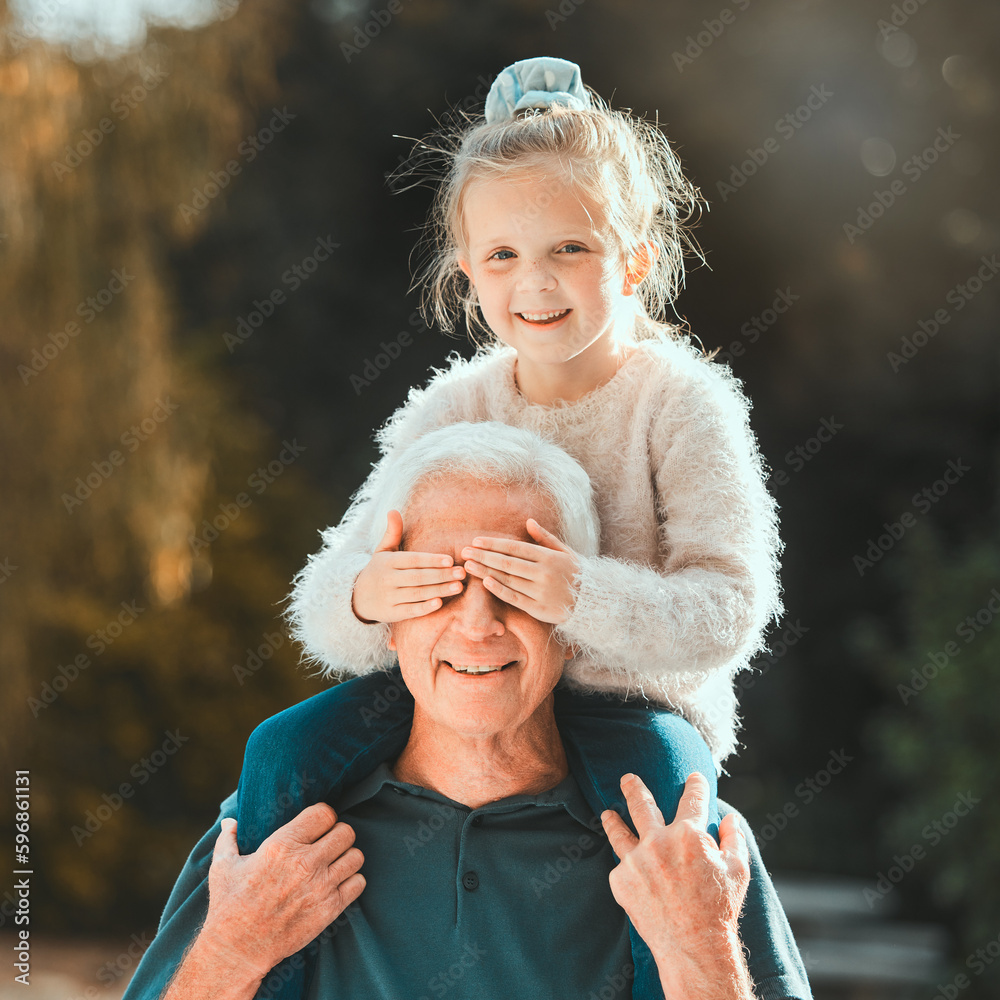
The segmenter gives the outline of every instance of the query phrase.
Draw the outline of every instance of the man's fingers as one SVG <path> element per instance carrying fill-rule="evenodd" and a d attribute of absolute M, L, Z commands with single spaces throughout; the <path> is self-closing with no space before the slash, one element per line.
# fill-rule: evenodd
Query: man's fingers
<path fill-rule="evenodd" d="M 329 865 L 329 872 L 335 885 L 340 885 L 359 870 L 364 862 L 364 857 L 361 851 L 356 847 L 352 847 Z"/>
<path fill-rule="evenodd" d="M 720 842 L 720 849 L 724 855 L 734 856 L 742 859 L 749 865 L 749 848 L 741 826 L 735 813 L 729 813 L 721 819 L 719 826 Z"/>
<path fill-rule="evenodd" d="M 707 831 L 707 826 L 709 809 L 710 791 L 708 782 L 704 775 L 699 772 L 693 772 L 688 777 L 676 813 L 676 820 L 686 820 L 695 823 L 700 830 Z"/>
<path fill-rule="evenodd" d="M 355 841 L 356 837 L 353 827 L 342 821 L 338 821 L 333 828 L 317 841 L 314 846 L 320 851 L 320 855 L 329 864 L 345 854 Z"/>
<path fill-rule="evenodd" d="M 602 824 L 616 855 L 621 859 L 638 844 L 638 839 L 625 823 L 619 814 L 612 810 L 607 810 L 601 816 Z"/>
<path fill-rule="evenodd" d="M 270 835 L 268 839 L 279 838 L 301 844 L 312 844 L 324 837 L 337 824 L 337 813 L 328 803 L 318 802 L 305 808 L 288 823 Z"/>
<path fill-rule="evenodd" d="M 397 550 L 402 539 L 403 529 L 401 514 L 396 510 L 390 510 L 387 515 L 387 528 L 379 544 L 375 550 L 377 552 Z"/>
<path fill-rule="evenodd" d="M 665 826 L 664 818 L 651 793 L 639 777 L 633 774 L 623 776 L 621 786 L 626 798 L 627 807 L 636 830 L 641 837 L 654 828 Z"/>
<path fill-rule="evenodd" d="M 236 834 L 237 821 L 228 816 L 221 821 L 221 832 L 216 841 L 213 853 L 213 860 L 219 860 L 239 856 Z"/>
<path fill-rule="evenodd" d="M 340 897 L 345 909 L 359 897 L 366 885 L 366 878 L 359 872 L 352 875 L 339 885 L 339 889 Z"/>

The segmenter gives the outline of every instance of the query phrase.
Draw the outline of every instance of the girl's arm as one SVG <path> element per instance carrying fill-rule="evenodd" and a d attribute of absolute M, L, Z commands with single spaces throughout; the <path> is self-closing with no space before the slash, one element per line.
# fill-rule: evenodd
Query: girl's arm
<path fill-rule="evenodd" d="M 659 525 L 659 564 L 654 568 L 605 557 L 582 557 L 575 606 L 560 628 L 563 639 L 578 646 L 597 667 L 619 675 L 622 687 L 642 688 L 646 680 L 671 698 L 689 694 L 724 667 L 728 678 L 763 647 L 762 634 L 770 620 L 782 614 L 777 572 L 780 549 L 775 504 L 767 490 L 761 457 L 749 423 L 749 403 L 728 369 L 713 368 L 686 391 L 668 398 L 651 425 L 649 445 Z"/>
<path fill-rule="evenodd" d="M 368 624 L 355 614 L 352 602 L 355 581 L 371 560 L 375 546 L 387 526 L 379 525 L 376 533 L 372 521 L 372 501 L 379 493 L 379 486 L 388 455 L 438 426 L 470 418 L 465 412 L 462 392 L 454 386 L 456 376 L 470 365 L 456 355 L 449 358 L 452 368 L 436 374 L 426 388 L 411 388 L 408 399 L 376 434 L 382 456 L 363 485 L 358 489 L 340 523 L 322 531 L 323 547 L 309 558 L 305 567 L 294 578 L 286 615 L 293 638 L 302 643 L 305 659 L 321 664 L 326 673 L 341 671 L 360 674 L 391 665 L 395 657 L 388 647 L 389 625 L 379 622 Z"/>

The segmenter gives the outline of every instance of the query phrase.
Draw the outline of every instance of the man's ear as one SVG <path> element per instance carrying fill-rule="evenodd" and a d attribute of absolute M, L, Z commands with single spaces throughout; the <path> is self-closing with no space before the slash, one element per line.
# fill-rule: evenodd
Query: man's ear
<path fill-rule="evenodd" d="M 397 651 L 397 649 L 394 637 L 394 632 L 390 624 L 390 633 L 388 643 L 388 648 L 393 651 Z"/>

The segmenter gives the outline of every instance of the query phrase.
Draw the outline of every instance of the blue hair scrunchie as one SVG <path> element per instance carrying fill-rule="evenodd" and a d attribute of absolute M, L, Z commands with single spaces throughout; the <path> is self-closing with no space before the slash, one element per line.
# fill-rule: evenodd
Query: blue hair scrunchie
<path fill-rule="evenodd" d="M 560 58 L 543 56 L 521 60 L 510 65 L 500 72 L 491 87 L 485 103 L 485 117 L 488 124 L 514 117 L 518 111 L 529 108 L 547 107 L 554 103 L 561 103 L 577 109 L 589 108 L 592 100 L 582 84 L 580 67 L 575 63 Z"/>

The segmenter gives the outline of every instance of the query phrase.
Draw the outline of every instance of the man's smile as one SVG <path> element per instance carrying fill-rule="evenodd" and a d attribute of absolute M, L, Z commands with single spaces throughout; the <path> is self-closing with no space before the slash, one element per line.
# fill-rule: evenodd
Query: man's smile
<path fill-rule="evenodd" d="M 467 676 L 482 676 L 490 674 L 498 674 L 508 667 L 516 665 L 518 661 L 514 660 L 498 663 L 453 663 L 447 660 L 441 660 L 440 663 L 455 673 Z"/>

